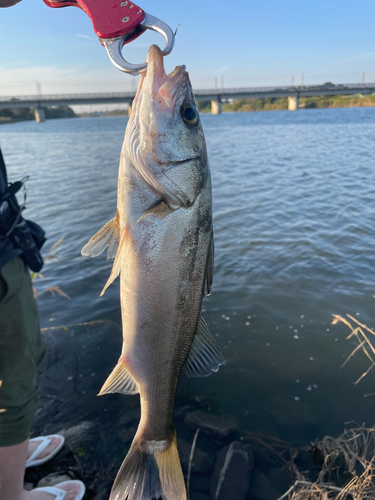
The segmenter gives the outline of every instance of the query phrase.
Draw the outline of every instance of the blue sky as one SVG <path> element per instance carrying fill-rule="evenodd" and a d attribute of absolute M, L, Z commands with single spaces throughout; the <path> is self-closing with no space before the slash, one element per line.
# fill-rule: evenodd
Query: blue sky
<path fill-rule="evenodd" d="M 370 0 L 331 0 L 320 1 L 272 0 L 257 2 L 250 0 L 212 1 L 192 0 L 186 2 L 167 0 L 140 0 L 139 4 L 143 9 L 167 22 L 173 29 L 180 23 L 174 51 L 166 59 L 166 67 L 169 72 L 177 65 L 186 63 L 194 88 L 213 88 L 217 77 L 220 85 L 223 74 L 225 87 L 289 85 L 293 74 L 297 85 L 303 72 L 305 84 L 323 83 L 327 81 L 353 83 L 361 81 L 363 71 L 367 82 L 375 82 L 375 3 Z M 41 81 L 44 94 L 121 91 L 130 90 L 132 77 L 121 73 L 110 62 L 105 50 L 99 43 L 94 33 L 89 18 L 78 8 L 50 9 L 40 0 L 25 0 L 10 9 L 0 9 L 1 48 L 0 53 L 0 95 L 22 95 L 35 93 L 35 80 Z M 164 38 L 148 32 L 125 48 L 124 55 L 132 62 L 142 62 L 150 44 L 157 43 L 164 47 Z"/>

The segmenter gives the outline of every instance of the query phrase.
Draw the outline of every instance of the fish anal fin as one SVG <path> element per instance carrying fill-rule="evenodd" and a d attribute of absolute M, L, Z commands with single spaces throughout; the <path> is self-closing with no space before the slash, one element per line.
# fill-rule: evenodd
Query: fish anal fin
<path fill-rule="evenodd" d="M 123 233 L 120 242 L 117 252 L 115 260 L 109 278 L 100 295 L 101 297 L 105 292 L 110 285 L 117 277 L 119 275 L 130 246 L 131 239 L 129 230 L 126 228 Z"/>
<path fill-rule="evenodd" d="M 115 257 L 117 250 L 119 237 L 119 233 L 118 214 L 117 216 L 111 220 L 96 233 L 83 248 L 80 253 L 84 256 L 89 256 L 94 257 L 98 256 L 108 247 L 107 255 L 107 259 Z"/>
<path fill-rule="evenodd" d="M 185 373 L 190 377 L 206 377 L 217 371 L 221 365 L 225 365 L 225 360 L 222 354 L 219 346 L 210 332 L 206 323 L 202 316 L 201 316 L 199 320 L 195 336 L 184 366 Z"/>
<path fill-rule="evenodd" d="M 129 372 L 121 358 L 118 363 L 112 372 L 107 379 L 100 391 L 98 395 L 100 396 L 105 394 L 116 393 L 129 394 L 133 395 L 138 393 L 138 385 L 132 377 Z"/>

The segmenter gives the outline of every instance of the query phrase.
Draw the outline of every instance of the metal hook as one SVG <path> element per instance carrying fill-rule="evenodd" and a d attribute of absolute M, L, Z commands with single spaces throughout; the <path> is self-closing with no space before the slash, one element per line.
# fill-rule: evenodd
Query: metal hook
<path fill-rule="evenodd" d="M 122 55 L 122 48 L 129 38 L 133 39 L 144 31 L 148 29 L 155 31 L 160 34 L 163 35 L 166 40 L 166 46 L 162 52 L 164 55 L 168 55 L 173 49 L 175 40 L 173 32 L 169 26 L 157 18 L 151 15 L 146 13 L 144 20 L 133 30 L 119 37 L 111 39 L 101 39 L 101 43 L 105 46 L 110 59 L 115 66 L 121 71 L 135 76 L 146 70 L 148 63 L 132 64 L 126 61 Z"/>

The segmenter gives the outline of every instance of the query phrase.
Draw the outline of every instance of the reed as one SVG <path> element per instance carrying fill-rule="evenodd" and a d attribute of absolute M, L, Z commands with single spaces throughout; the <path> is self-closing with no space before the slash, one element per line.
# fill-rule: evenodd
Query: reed
<path fill-rule="evenodd" d="M 340 322 L 344 324 L 350 329 L 351 333 L 346 337 L 348 340 L 355 338 L 358 343 L 357 347 L 352 351 L 343 364 L 341 368 L 343 368 L 348 362 L 357 352 L 362 351 L 371 363 L 368 368 L 354 383 L 355 386 L 375 368 L 375 349 L 374 345 L 375 341 L 375 332 L 366 325 L 360 322 L 355 318 L 349 314 L 346 314 L 346 318 L 340 315 L 333 315 L 333 319 L 332 324 L 334 325 L 340 323 Z M 369 394 L 364 397 L 372 395 L 373 394 Z"/>
<path fill-rule="evenodd" d="M 306 480 L 303 473 L 299 471 L 296 482 L 277 500 L 374 500 L 375 496 L 375 428 L 367 428 L 362 426 L 347 430 L 338 438 L 327 436 L 321 440 L 314 443 L 312 451 L 321 457 L 321 469 L 316 481 Z"/>

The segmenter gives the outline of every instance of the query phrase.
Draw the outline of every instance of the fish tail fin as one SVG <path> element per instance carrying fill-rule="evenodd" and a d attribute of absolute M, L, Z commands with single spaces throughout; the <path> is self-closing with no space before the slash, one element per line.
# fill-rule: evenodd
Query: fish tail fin
<path fill-rule="evenodd" d="M 186 490 L 177 448 L 176 434 L 171 441 L 146 441 L 139 439 L 136 435 L 129 451 L 116 477 L 111 493 L 110 500 L 187 500 Z"/>

